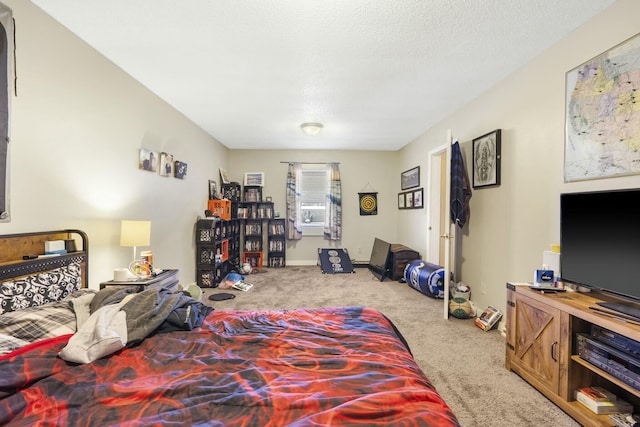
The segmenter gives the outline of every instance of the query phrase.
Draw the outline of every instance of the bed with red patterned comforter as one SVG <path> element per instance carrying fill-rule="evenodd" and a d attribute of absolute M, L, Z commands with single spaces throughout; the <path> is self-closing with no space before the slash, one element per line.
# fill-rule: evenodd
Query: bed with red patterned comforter
<path fill-rule="evenodd" d="M 258 311 L 214 311 L 206 317 L 202 326 L 191 331 L 176 331 L 151 335 L 138 344 L 87 364 L 75 364 L 62 359 L 57 355 L 67 342 L 69 335 L 37 342 L 0 358 L 0 425 L 73 425 L 104 426 L 122 423 L 144 426 L 161 425 L 268 426 L 459 426 L 456 417 L 415 362 L 404 341 L 391 322 L 380 311 L 359 307 Z"/>

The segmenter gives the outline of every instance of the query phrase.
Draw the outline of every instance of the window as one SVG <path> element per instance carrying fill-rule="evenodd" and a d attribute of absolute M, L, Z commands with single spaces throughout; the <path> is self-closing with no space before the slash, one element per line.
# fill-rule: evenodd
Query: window
<path fill-rule="evenodd" d="M 301 171 L 299 184 L 300 200 L 300 204 L 298 212 L 302 226 L 303 235 L 322 235 L 325 223 L 325 214 L 326 198 L 329 188 L 329 182 L 327 170 L 324 166 L 316 165 L 305 165 Z"/>

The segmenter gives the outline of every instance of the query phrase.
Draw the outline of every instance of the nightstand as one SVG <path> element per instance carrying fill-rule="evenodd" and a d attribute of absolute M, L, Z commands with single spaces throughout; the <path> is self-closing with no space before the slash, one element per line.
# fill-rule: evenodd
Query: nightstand
<path fill-rule="evenodd" d="M 100 283 L 100 289 L 113 286 L 140 286 L 143 290 L 151 288 L 167 288 L 173 291 L 178 291 L 179 280 L 178 275 L 179 270 L 175 269 L 166 269 L 150 277 L 139 278 L 123 281 L 117 281 L 113 280 Z"/>

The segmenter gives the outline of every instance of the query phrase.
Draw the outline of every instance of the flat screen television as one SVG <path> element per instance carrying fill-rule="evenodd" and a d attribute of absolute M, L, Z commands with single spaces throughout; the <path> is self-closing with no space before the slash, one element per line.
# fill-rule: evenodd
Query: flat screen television
<path fill-rule="evenodd" d="M 384 281 L 385 276 L 389 275 L 389 270 L 391 259 L 391 244 L 375 237 L 369 262 L 368 268 L 380 281 Z"/>
<path fill-rule="evenodd" d="M 560 261 L 561 279 L 566 282 L 594 289 L 613 296 L 612 302 L 600 304 L 608 308 L 640 319 L 640 189 L 601 191 L 560 194 L 560 242 L 561 250 Z"/>

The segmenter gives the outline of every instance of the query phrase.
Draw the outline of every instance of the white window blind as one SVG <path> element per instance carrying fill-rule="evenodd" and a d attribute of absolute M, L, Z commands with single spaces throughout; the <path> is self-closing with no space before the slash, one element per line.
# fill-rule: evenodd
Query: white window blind
<path fill-rule="evenodd" d="M 325 202 L 329 187 L 328 175 L 326 169 L 308 169 L 302 171 L 300 187 L 300 207 L 299 211 L 303 227 L 323 227 L 325 222 Z"/>

